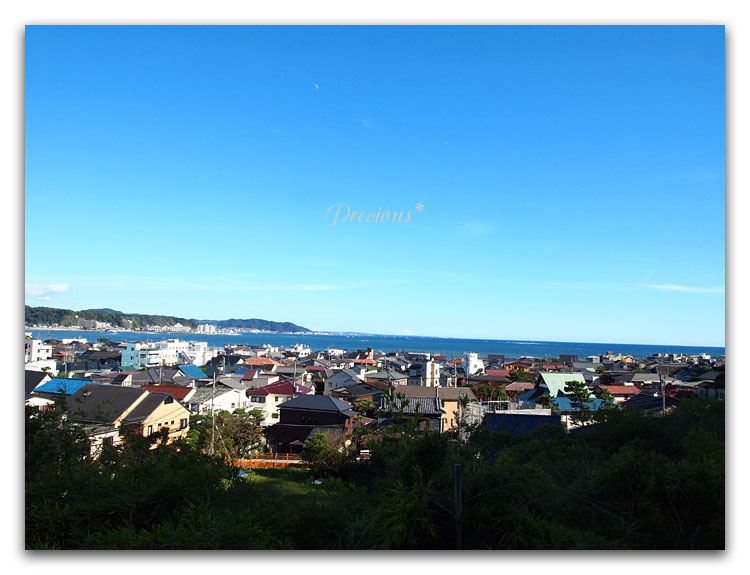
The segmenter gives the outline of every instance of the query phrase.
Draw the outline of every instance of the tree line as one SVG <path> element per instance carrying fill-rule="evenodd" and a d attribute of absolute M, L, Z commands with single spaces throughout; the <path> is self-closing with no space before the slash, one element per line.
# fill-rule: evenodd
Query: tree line
<path fill-rule="evenodd" d="M 242 470 L 226 464 L 227 458 L 259 444 L 257 413 L 221 414 L 219 424 L 223 445 L 211 453 L 206 448 L 211 428 L 198 422 L 192 438 L 168 445 L 157 435 L 150 438 L 129 437 L 122 446 L 104 446 L 100 454 L 91 454 L 82 431 L 55 412 L 26 412 L 26 546 L 30 549 L 388 549 L 600 549 L 724 549 L 725 402 L 697 398 L 683 401 L 664 417 L 647 417 L 638 411 L 609 409 L 596 415 L 596 423 L 571 431 L 549 425 L 520 436 L 462 424 L 462 433 L 450 434 L 421 430 L 416 419 L 395 418 L 389 427 L 357 429 L 349 444 L 339 445 L 324 434 L 313 434 L 303 454 L 311 469 Z M 456 465 L 460 471 L 461 514 L 456 514 Z"/>

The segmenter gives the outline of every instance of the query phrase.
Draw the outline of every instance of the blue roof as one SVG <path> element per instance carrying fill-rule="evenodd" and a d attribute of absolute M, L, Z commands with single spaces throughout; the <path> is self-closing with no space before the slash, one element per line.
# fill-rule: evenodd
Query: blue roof
<path fill-rule="evenodd" d="M 532 388 L 523 393 L 522 395 L 518 397 L 518 401 L 529 401 L 535 393 L 537 390 L 536 388 Z"/>
<path fill-rule="evenodd" d="M 485 415 L 482 425 L 494 430 L 508 432 L 515 436 L 524 433 L 530 432 L 540 426 L 549 424 L 559 426 L 561 425 L 561 418 L 559 414 L 544 415 L 522 414 L 514 413 L 510 414 L 506 413 L 489 413 Z"/>
<path fill-rule="evenodd" d="M 60 378 L 56 377 L 38 387 L 33 390 L 35 392 L 54 393 L 58 394 L 63 393 L 67 395 L 71 395 L 79 390 L 83 385 L 95 383 L 91 380 Z"/>
<path fill-rule="evenodd" d="M 240 368 L 235 371 L 235 373 L 238 375 L 243 375 L 246 373 L 247 369 L 245 368 Z"/>
<path fill-rule="evenodd" d="M 196 365 L 189 364 L 187 365 L 181 365 L 177 368 L 186 375 L 190 377 L 201 379 L 207 378 L 207 375 Z"/>
<path fill-rule="evenodd" d="M 552 399 L 552 402 L 558 407 L 560 411 L 578 411 L 579 409 L 572 406 L 570 397 L 557 397 Z M 604 402 L 602 399 L 596 398 L 591 398 L 588 403 L 588 407 L 591 411 L 595 411 L 601 408 L 601 407 Z"/>

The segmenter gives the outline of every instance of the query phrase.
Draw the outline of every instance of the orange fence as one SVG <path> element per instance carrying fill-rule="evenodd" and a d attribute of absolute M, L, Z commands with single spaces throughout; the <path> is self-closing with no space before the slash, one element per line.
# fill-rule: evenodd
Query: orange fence
<path fill-rule="evenodd" d="M 237 461 L 232 461 L 233 465 L 245 467 L 274 468 L 293 467 L 306 468 L 308 467 L 300 458 L 299 454 L 281 453 L 266 453 L 262 454 L 255 454 L 250 458 Z"/>

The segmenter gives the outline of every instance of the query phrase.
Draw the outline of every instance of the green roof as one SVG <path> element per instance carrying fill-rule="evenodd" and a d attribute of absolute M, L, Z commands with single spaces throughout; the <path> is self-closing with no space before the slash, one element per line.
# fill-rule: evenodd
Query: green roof
<path fill-rule="evenodd" d="M 567 381 L 575 381 L 585 383 L 585 379 L 581 373 L 539 373 L 544 383 L 549 390 L 549 395 L 554 398 L 555 397 L 565 396 L 566 394 L 564 389 Z"/>

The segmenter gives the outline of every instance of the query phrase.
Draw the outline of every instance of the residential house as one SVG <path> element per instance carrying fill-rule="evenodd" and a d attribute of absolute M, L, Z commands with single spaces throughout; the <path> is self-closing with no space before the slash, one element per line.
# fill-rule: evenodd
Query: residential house
<path fill-rule="evenodd" d="M 25 405 L 41 410 L 49 409 L 54 406 L 54 400 L 36 395 L 32 393 L 38 387 L 52 379 L 50 375 L 45 372 L 30 370 L 25 370 Z"/>
<path fill-rule="evenodd" d="M 504 369 L 509 371 L 513 370 L 514 371 L 530 372 L 532 367 L 532 361 L 527 359 L 520 359 L 516 360 L 509 360 L 504 363 L 503 366 Z"/>
<path fill-rule="evenodd" d="M 355 428 L 357 415 L 350 404 L 328 396 L 307 394 L 298 396 L 279 405 L 279 422 L 267 428 L 266 433 L 270 445 L 275 452 L 290 453 L 299 453 L 303 450 L 305 440 L 318 430 L 342 438 L 349 434 Z"/>
<path fill-rule="evenodd" d="M 243 365 L 248 368 L 261 370 L 267 372 L 275 372 L 278 367 L 284 366 L 284 364 L 269 357 L 259 357 L 255 358 L 251 358 L 244 361 Z"/>
<path fill-rule="evenodd" d="M 445 419 L 449 414 L 443 409 L 441 399 L 434 395 L 423 397 L 407 396 L 392 396 L 384 394 L 380 399 L 379 409 L 385 416 L 378 418 L 378 425 L 386 425 L 398 422 L 398 418 L 411 419 L 416 418 L 420 429 L 424 429 L 432 431 L 442 431 Z M 427 388 L 434 392 L 441 388 Z M 405 386 L 413 389 L 419 386 Z"/>
<path fill-rule="evenodd" d="M 701 397 L 712 399 L 725 399 L 725 375 L 723 371 L 719 372 L 710 372 L 702 376 L 702 379 L 699 383 L 698 390 Z"/>
<path fill-rule="evenodd" d="M 336 372 L 325 380 L 323 395 L 329 395 L 335 389 L 349 385 L 354 385 L 363 383 L 365 379 L 361 371 L 359 371 L 352 369 L 343 369 Z"/>
<path fill-rule="evenodd" d="M 182 403 L 185 404 L 189 403 L 190 398 L 194 395 L 197 389 L 192 387 L 172 385 L 141 385 L 140 388 L 156 393 L 167 393 Z"/>
<path fill-rule="evenodd" d="M 430 397 L 439 399 L 439 406 L 442 412 L 437 430 L 445 432 L 455 429 L 457 425 L 457 415 L 460 411 L 459 404 L 459 397 L 467 397 L 471 403 L 477 403 L 477 398 L 471 389 L 466 387 L 448 387 L 402 386 L 393 387 L 393 396 L 402 395 L 408 398 L 421 398 Z"/>
<path fill-rule="evenodd" d="M 367 400 L 372 401 L 374 405 L 378 405 L 380 397 L 388 387 L 387 384 L 383 384 L 379 382 L 364 382 L 366 383 L 345 386 L 332 391 L 330 396 L 336 399 L 347 402 L 353 405 L 355 400 Z"/>
<path fill-rule="evenodd" d="M 187 403 L 190 412 L 196 414 L 211 413 L 211 411 L 217 412 L 222 410 L 232 412 L 239 408 L 246 409 L 250 409 L 250 403 L 247 397 L 245 389 L 233 389 L 225 385 L 217 383 L 215 387 L 211 385 L 198 388 L 195 392 L 189 399 Z"/>
<path fill-rule="evenodd" d="M 365 374 L 365 378 L 368 380 L 382 381 L 391 385 L 407 385 L 408 377 L 407 373 L 392 369 L 384 369 L 379 371 L 370 371 Z"/>
<path fill-rule="evenodd" d="M 189 428 L 189 412 L 174 397 L 167 393 L 157 393 L 141 388 L 101 384 L 88 384 L 83 386 L 69 398 L 67 408 L 70 420 L 89 427 L 94 449 L 101 442 L 119 443 L 127 432 L 147 437 L 166 429 L 168 443 L 185 436 Z"/>
<path fill-rule="evenodd" d="M 565 388 L 568 381 L 575 381 L 581 383 L 587 383 L 581 373 L 561 373 L 543 372 L 538 374 L 535 382 L 536 384 L 534 398 L 546 394 L 553 398 L 566 396 Z"/>
<path fill-rule="evenodd" d="M 24 359 L 25 363 L 33 363 L 51 359 L 53 354 L 53 349 L 52 345 L 43 343 L 40 339 L 29 339 L 25 339 Z"/>
<path fill-rule="evenodd" d="M 616 403 L 623 403 L 628 399 L 633 396 L 640 394 L 641 390 L 635 385 L 614 385 L 616 384 L 608 385 L 598 384 L 593 387 L 593 391 L 597 396 L 603 390 L 609 391 L 614 396 Z"/>
<path fill-rule="evenodd" d="M 263 412 L 264 417 L 262 425 L 267 426 L 278 422 L 280 418 L 279 406 L 300 395 L 305 395 L 314 393 L 313 389 L 305 386 L 297 385 L 290 381 L 279 381 L 259 388 L 247 391 L 249 405 L 249 409 L 257 409 Z"/>
<path fill-rule="evenodd" d="M 72 395 L 85 385 L 94 383 L 93 380 L 76 379 L 68 378 L 61 378 L 55 377 L 39 385 L 33 389 L 31 393 L 35 396 L 41 397 L 53 400 L 58 400 Z"/>

